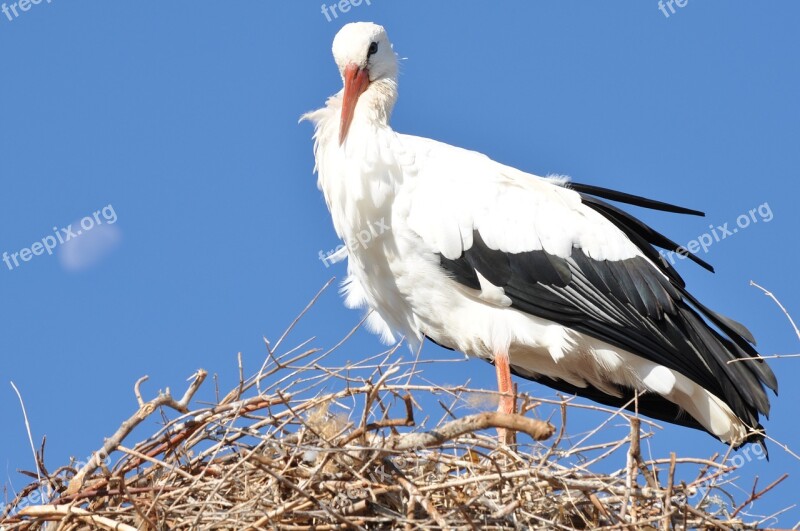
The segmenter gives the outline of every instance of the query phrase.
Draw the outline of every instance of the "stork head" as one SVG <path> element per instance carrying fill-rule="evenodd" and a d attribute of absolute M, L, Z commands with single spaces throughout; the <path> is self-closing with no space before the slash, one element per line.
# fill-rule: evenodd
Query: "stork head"
<path fill-rule="evenodd" d="M 367 22 L 359 22 L 346 24 L 336 35 L 333 42 L 332 51 L 344 83 L 339 142 L 344 142 L 351 124 L 357 103 L 362 94 L 368 90 L 372 84 L 386 79 L 394 81 L 397 75 L 397 60 L 385 30 L 382 26 Z"/>

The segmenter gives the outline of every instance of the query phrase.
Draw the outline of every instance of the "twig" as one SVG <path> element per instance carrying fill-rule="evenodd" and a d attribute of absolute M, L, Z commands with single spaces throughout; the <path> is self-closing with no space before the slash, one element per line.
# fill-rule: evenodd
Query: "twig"
<path fill-rule="evenodd" d="M 22 411 L 27 434 L 33 455 L 36 468 L 37 477 L 41 485 L 42 479 L 40 471 L 41 469 L 35 448 L 32 436 L 32 433 L 24 402 L 20 392 L 14 382 L 10 380 L 10 384 L 14 390 L 18 397 Z"/>
<path fill-rule="evenodd" d="M 730 364 L 740 362 L 745 362 L 759 360 L 781 359 L 785 359 L 800 358 L 800 354 L 776 354 L 774 355 L 762 355 L 751 357 L 731 359 L 725 363 Z"/>
<path fill-rule="evenodd" d="M 676 456 L 675 452 L 670 452 L 670 463 L 666 488 L 667 488 L 664 500 L 664 514 L 663 529 L 666 531 L 670 529 L 671 525 L 671 509 L 670 509 L 673 490 L 676 465 Z"/>
<path fill-rule="evenodd" d="M 20 515 L 28 517 L 45 518 L 55 516 L 63 517 L 70 516 L 83 520 L 109 530 L 116 531 L 138 531 L 135 527 L 121 523 L 105 517 L 95 515 L 83 509 L 66 505 L 41 505 L 24 508 L 20 511 Z"/>
<path fill-rule="evenodd" d="M 168 390 L 149 402 L 143 403 L 138 388 L 143 379 L 136 380 L 135 391 L 139 405 L 139 410 L 127 420 L 123 422 L 119 429 L 109 438 L 105 442 L 102 448 L 98 451 L 93 453 L 91 458 L 76 474 L 70 482 L 66 491 L 67 495 L 76 494 L 82 487 L 86 476 L 92 473 L 98 468 L 105 458 L 100 456 L 108 456 L 118 448 L 130 432 L 158 408 L 164 406 L 169 407 L 183 413 L 188 412 L 188 404 L 207 376 L 207 372 L 200 368 L 191 378 L 191 383 L 181 399 L 177 401 L 173 398 Z"/>
<path fill-rule="evenodd" d="M 158 527 L 154 521 L 144 512 L 137 502 L 136 498 L 131 495 L 127 490 L 126 481 L 124 476 L 119 476 L 119 488 L 122 495 L 128 500 L 138 515 L 153 531 L 157 531 Z"/>
<path fill-rule="evenodd" d="M 748 505 L 762 497 L 765 494 L 771 490 L 783 481 L 788 478 L 789 474 L 785 473 L 760 491 L 756 492 L 756 483 L 754 483 L 750 496 L 742 504 L 737 507 L 731 515 L 731 518 L 735 518 L 741 510 L 745 508 Z"/>
<path fill-rule="evenodd" d="M 409 434 L 389 443 L 388 448 L 397 451 L 401 451 L 439 445 L 465 434 L 491 428 L 503 428 L 522 432 L 527 434 L 537 441 L 545 440 L 555 433 L 555 427 L 549 423 L 516 415 L 497 412 L 485 412 L 468 416 L 450 422 L 433 431 Z"/>
<path fill-rule="evenodd" d="M 768 290 L 751 280 L 750 285 L 755 287 L 761 290 L 764 294 L 772 299 L 779 307 L 787 318 L 791 324 L 799 340 L 800 340 L 800 331 L 791 316 L 787 310 L 772 292 Z"/>
<path fill-rule="evenodd" d="M 640 422 L 638 417 L 633 416 L 629 418 L 630 424 L 630 443 L 629 450 L 627 454 L 627 467 L 625 494 L 626 499 L 621 508 L 620 517 L 624 522 L 626 516 L 626 512 L 630 507 L 631 516 L 635 521 L 636 517 L 635 503 L 631 502 L 631 494 L 637 485 L 638 469 L 638 464 L 641 459 L 640 446 Z"/>
<path fill-rule="evenodd" d="M 402 471 L 398 469 L 390 459 L 384 457 L 383 463 L 396 478 L 399 483 L 406 489 L 410 497 L 415 498 L 423 507 L 439 526 L 441 529 L 446 530 L 450 528 L 449 526 L 435 507 L 430 501 L 428 497 L 422 494 L 412 482 L 404 475 Z"/>

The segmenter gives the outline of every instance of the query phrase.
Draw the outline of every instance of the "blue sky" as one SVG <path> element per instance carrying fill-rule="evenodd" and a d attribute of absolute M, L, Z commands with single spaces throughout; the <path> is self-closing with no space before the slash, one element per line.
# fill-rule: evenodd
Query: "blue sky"
<path fill-rule="evenodd" d="M 0 216 L 0 252 L 18 253 L 17 263 L 0 263 L 0 345 L 4 361 L 0 370 L 0 464 L 4 483 L 19 489 L 26 481 L 15 469 L 33 467 L 19 403 L 9 383 L 13 380 L 23 394 L 35 440 L 47 435 L 47 460 L 52 469 L 70 457 L 85 458 L 136 408 L 131 386 L 140 375 L 149 374 L 148 393 L 169 386 L 176 390 L 198 366 L 220 375 L 223 389 L 237 379 L 236 352 L 253 371 L 264 359 L 262 336 L 276 337 L 331 276 L 343 277 L 344 265 L 325 267 L 317 255 L 338 245 L 312 171 L 311 126 L 296 121 L 341 87 L 329 46 L 341 24 L 362 19 L 384 24 L 401 58 L 400 99 L 393 118 L 394 129 L 481 151 L 502 162 L 539 174 L 564 173 L 579 181 L 641 194 L 707 211 L 705 220 L 637 210 L 638 215 L 682 243 L 691 241 L 726 223 L 738 232 L 713 243 L 702 256 L 717 267 L 715 276 L 682 261 L 678 266 L 692 289 L 706 304 L 749 325 L 765 354 L 798 352 L 798 342 L 781 311 L 749 283 L 751 279 L 774 291 L 799 319 L 800 286 L 796 283 L 800 120 L 797 22 L 800 5 L 790 0 L 734 3 L 690 1 L 666 17 L 655 0 L 616 2 L 509 2 L 504 4 L 371 0 L 328 21 L 318 2 L 121 2 L 44 0 L 15 16 L 0 14 L 0 62 L 5 88 L 0 96 L 0 172 L 3 188 Z M 772 362 L 782 385 L 767 426 L 769 434 L 797 450 L 800 359 Z M 758 507 L 763 514 L 789 506 L 800 485 L 800 463 L 773 444 L 770 460 L 749 462 L 741 472 L 745 488 L 756 474 L 766 483 L 788 470 L 790 481 Z M 360 320 L 330 289 L 291 340 L 316 335 L 321 346 L 332 345 Z M 700 432 L 666 427 L 652 450 L 707 456 L 725 447 Z M 476 386 L 493 388 L 493 369 L 481 361 L 425 369 L 428 380 L 455 383 L 471 378 Z M 361 331 L 348 344 L 346 355 L 355 358 L 381 350 L 377 339 Z M 551 390 L 520 381 L 521 389 L 552 398 Z M 68 226 L 83 232 L 48 251 L 46 243 L 65 239 Z M 422 357 L 454 356 L 428 344 Z M 784 514 L 780 524 L 795 525 L 800 509 Z M 742 215 L 751 217 L 745 228 L 736 226 Z"/>

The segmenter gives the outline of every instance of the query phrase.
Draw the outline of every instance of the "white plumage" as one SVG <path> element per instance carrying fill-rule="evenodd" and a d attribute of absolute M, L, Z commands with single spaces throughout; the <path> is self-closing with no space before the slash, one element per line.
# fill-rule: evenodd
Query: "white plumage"
<path fill-rule="evenodd" d="M 496 362 L 499 370 L 504 356 L 518 375 L 587 395 L 607 403 L 624 403 L 634 390 L 679 407 L 674 412 L 646 411 L 657 418 L 703 428 L 721 440 L 739 447 L 759 428 L 757 410 L 764 413 L 757 389 L 743 389 L 742 407 L 737 397 L 720 396 L 704 387 L 721 369 L 706 359 L 718 355 L 715 340 L 692 330 L 695 325 L 679 283 L 613 216 L 587 202 L 586 196 L 571 188 L 565 178 L 542 178 L 498 163 L 481 154 L 420 137 L 395 133 L 388 123 L 397 96 L 397 60 L 383 28 L 371 23 L 348 24 L 336 36 L 332 49 L 346 87 L 328 101 L 325 107 L 303 116 L 314 123 L 317 182 L 325 197 L 337 235 L 346 243 L 348 277 L 344 285 L 346 306 L 371 310 L 369 328 L 391 343 L 404 336 L 413 349 L 427 336 L 447 347 Z M 688 342 L 700 334 L 709 344 L 704 348 L 697 347 L 699 363 L 707 368 L 689 366 L 680 358 L 672 364 L 645 331 L 653 328 L 653 337 L 678 344 L 668 336 L 673 330 L 683 330 Z M 743 378 L 763 393 L 762 383 L 770 385 L 769 368 L 730 374 L 731 379 Z M 645 353 L 620 347 L 629 343 L 617 336 L 628 328 L 641 328 L 630 344 L 643 344 Z M 361 245 L 359 236 L 380 220 L 390 228 Z M 585 313 L 587 322 L 596 323 L 587 329 L 570 324 L 573 314 Z M 538 267 L 522 268 L 518 265 L 543 263 L 550 280 L 542 277 Z M 623 287 L 612 286 L 606 275 L 616 275 Z M 554 312 L 541 299 L 557 298 Z M 744 355 L 731 347 L 733 358 Z M 626 273 L 614 264 L 626 264 Z"/>

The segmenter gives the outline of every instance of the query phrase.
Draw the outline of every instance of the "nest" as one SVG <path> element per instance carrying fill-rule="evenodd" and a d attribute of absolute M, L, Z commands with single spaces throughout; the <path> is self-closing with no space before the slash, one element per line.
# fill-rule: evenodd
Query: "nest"
<path fill-rule="evenodd" d="M 757 490 L 736 506 L 724 493 L 727 473 L 726 456 L 643 458 L 639 441 L 654 434 L 650 422 L 622 411 L 577 403 L 570 397 L 550 401 L 519 394 L 517 415 L 488 412 L 497 394 L 461 386 L 445 387 L 418 383 L 425 362 L 394 362 L 399 356 L 392 350 L 359 362 L 338 367 L 324 364 L 327 353 L 303 346 L 281 353 L 280 342 L 274 347 L 267 342 L 268 358 L 259 371 L 210 405 L 193 405 L 193 397 L 206 379 L 206 371 L 196 371 L 180 400 L 168 390 L 149 400 L 143 399 L 140 379 L 133 388 L 139 407 L 86 463 L 47 471 L 40 451 L 35 480 L 4 507 L 0 520 L 2 531 L 47 529 L 78 530 L 247 529 L 251 530 L 410 529 L 755 529 L 759 523 L 743 521 L 744 510 L 773 486 Z M 575 408 L 594 409 L 606 418 L 595 430 L 575 436 L 567 436 L 567 419 Z M 141 423 L 157 413 L 163 420 L 153 434 L 135 444 L 128 442 Z M 614 425 L 623 424 L 622 437 L 596 441 Z M 513 441 L 501 444 L 493 427 L 517 434 Z M 438 360 L 442 363 L 464 363 L 458 360 Z M 540 417 L 554 416 L 553 423 Z"/>

